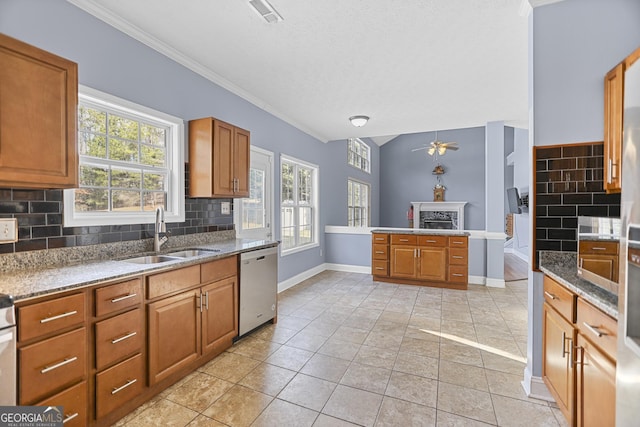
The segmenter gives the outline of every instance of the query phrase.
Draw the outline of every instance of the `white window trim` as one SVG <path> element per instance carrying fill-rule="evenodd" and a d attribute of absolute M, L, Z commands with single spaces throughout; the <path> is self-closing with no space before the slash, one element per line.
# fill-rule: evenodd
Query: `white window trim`
<path fill-rule="evenodd" d="M 351 167 L 364 173 L 371 174 L 371 147 L 367 144 L 360 138 L 349 138 L 347 141 L 347 164 Z M 349 154 L 351 151 L 349 148 L 349 143 L 351 139 L 362 145 L 366 146 L 368 155 L 366 161 L 367 159 L 367 164 L 368 168 L 364 169 L 360 168 L 349 163 Z"/>
<path fill-rule="evenodd" d="M 371 221 L 371 184 L 367 182 L 355 178 L 349 177 L 347 179 L 347 185 L 351 181 L 368 187 L 368 193 L 367 202 L 368 200 L 367 209 L 367 224 L 363 226 L 352 226 L 346 225 L 350 228 L 369 228 Z M 348 223 L 348 218 L 349 200 L 347 200 L 347 221 Z"/>
<path fill-rule="evenodd" d="M 165 211 L 165 222 L 185 222 L 184 155 L 184 123 L 182 119 L 82 85 L 79 85 L 78 96 L 80 101 L 84 101 L 111 109 L 165 124 L 169 127 L 169 142 L 172 152 L 168 157 L 170 173 L 168 179 L 167 204 Z M 144 224 L 155 223 L 155 212 L 131 212 L 114 214 L 110 213 L 101 215 L 97 213 L 85 214 L 74 212 L 74 190 L 64 190 L 64 216 L 63 221 L 64 227 L 107 225 Z"/>
<path fill-rule="evenodd" d="M 312 249 L 320 246 L 319 239 L 319 202 L 320 184 L 319 177 L 320 169 L 318 165 L 284 154 L 280 154 L 279 177 L 278 183 L 279 181 L 280 194 L 279 199 L 280 203 L 279 210 L 280 222 L 279 238 L 282 243 L 282 231 L 281 214 L 283 205 L 282 204 L 282 173 L 281 175 L 283 161 L 293 162 L 313 169 L 313 179 L 315 184 L 314 188 L 313 199 L 314 214 L 313 215 L 313 242 L 307 244 L 302 246 L 297 246 L 290 249 L 283 249 L 281 244 L 279 246 L 281 256 L 286 256 Z"/>

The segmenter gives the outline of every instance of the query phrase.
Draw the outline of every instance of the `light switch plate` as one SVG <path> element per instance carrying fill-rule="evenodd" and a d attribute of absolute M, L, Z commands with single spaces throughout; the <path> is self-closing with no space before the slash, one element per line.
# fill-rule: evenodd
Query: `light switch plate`
<path fill-rule="evenodd" d="M 230 202 L 222 202 L 221 205 L 221 214 L 230 214 Z"/>
<path fill-rule="evenodd" d="M 6 219 L 0 219 L 0 244 L 12 243 L 17 241 L 18 232 L 17 219 L 13 218 Z"/>

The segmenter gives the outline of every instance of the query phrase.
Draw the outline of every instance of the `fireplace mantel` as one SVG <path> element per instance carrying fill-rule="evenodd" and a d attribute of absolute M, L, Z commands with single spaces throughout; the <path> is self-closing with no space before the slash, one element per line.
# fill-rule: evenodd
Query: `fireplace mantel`
<path fill-rule="evenodd" d="M 414 213 L 414 228 L 442 228 L 464 230 L 464 209 L 467 202 L 412 202 Z M 439 222 L 445 225 L 450 221 L 452 226 L 433 226 Z"/>

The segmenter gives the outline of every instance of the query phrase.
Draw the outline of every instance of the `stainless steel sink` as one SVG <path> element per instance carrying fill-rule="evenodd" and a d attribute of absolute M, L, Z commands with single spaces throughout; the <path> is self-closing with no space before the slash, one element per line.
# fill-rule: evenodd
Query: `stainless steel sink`
<path fill-rule="evenodd" d="M 150 256 L 143 256 L 127 259 L 121 261 L 132 263 L 141 264 L 155 264 L 179 260 L 179 257 L 162 255 L 152 255 Z"/>
<path fill-rule="evenodd" d="M 208 255 L 221 251 L 218 249 L 206 249 L 208 250 L 200 249 L 190 249 L 169 253 L 168 255 L 173 257 L 188 258 L 200 256 L 204 255 Z"/>

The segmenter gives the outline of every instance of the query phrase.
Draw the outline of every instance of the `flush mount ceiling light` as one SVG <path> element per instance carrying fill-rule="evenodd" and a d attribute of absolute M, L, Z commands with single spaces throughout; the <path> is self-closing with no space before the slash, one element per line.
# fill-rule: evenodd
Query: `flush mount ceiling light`
<path fill-rule="evenodd" d="M 349 120 L 353 126 L 357 127 L 361 127 L 365 125 L 368 121 L 370 117 L 363 115 L 355 115 L 357 116 L 353 116 L 349 117 Z"/>
<path fill-rule="evenodd" d="M 267 0 L 249 0 L 249 3 L 259 15 L 269 23 L 276 23 L 283 20 L 283 18 Z"/>

